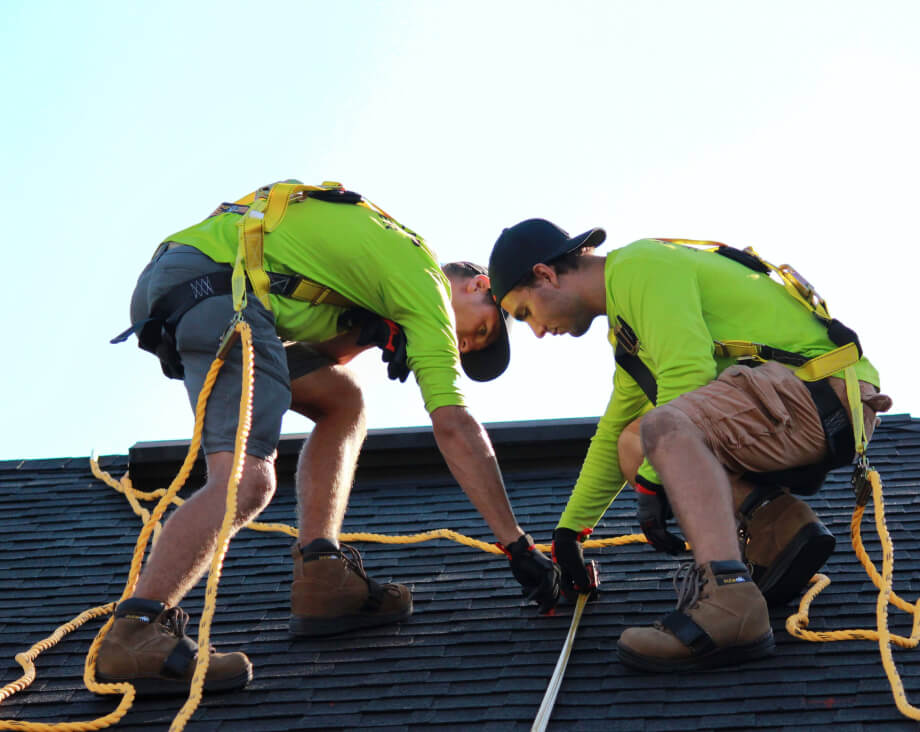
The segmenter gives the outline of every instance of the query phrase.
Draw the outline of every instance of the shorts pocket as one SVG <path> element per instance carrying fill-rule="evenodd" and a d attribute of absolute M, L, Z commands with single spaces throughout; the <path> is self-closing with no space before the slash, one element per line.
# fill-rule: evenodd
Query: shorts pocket
<path fill-rule="evenodd" d="M 788 379 L 798 379 L 789 370 L 777 363 L 768 363 L 756 368 L 738 365 L 729 367 L 718 378 L 747 396 L 743 401 L 747 403 L 753 402 L 762 414 L 778 429 L 787 429 L 792 419 L 788 408 L 781 394 L 783 384 Z"/>

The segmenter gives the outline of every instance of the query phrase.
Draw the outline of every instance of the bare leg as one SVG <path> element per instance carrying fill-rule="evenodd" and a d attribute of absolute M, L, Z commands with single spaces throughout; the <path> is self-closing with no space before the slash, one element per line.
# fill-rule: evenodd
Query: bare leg
<path fill-rule="evenodd" d="M 208 476 L 206 484 L 171 515 L 164 525 L 158 541 L 153 549 L 143 570 L 134 593 L 136 597 L 163 602 L 168 606 L 176 606 L 207 570 L 216 548 L 216 542 L 225 513 L 227 486 L 233 460 L 233 452 L 217 452 L 206 456 Z M 258 458 L 247 456 L 242 479 L 238 488 L 236 518 L 232 528 L 234 534 L 261 511 L 270 500 L 275 489 L 274 458 Z"/>
<path fill-rule="evenodd" d="M 292 382 L 292 409 L 315 421 L 315 427 L 300 454 L 296 479 L 298 502 L 299 541 L 302 547 L 315 538 L 326 538 L 336 543 L 347 506 L 359 452 L 366 435 L 366 421 L 362 394 L 352 374 L 342 366 L 329 366 L 310 373 Z"/>
<path fill-rule="evenodd" d="M 635 476 L 645 457 L 641 442 L 640 433 L 641 417 L 628 425 L 621 434 L 618 443 L 618 453 L 620 468 L 625 478 L 634 486 L 635 482 Z M 733 498 L 733 507 L 736 514 L 745 499 L 754 489 L 754 485 L 734 474 L 729 474 Z"/>
<path fill-rule="evenodd" d="M 680 525 L 692 548 L 696 562 L 700 565 L 712 561 L 741 559 L 735 528 L 732 488 L 727 473 L 703 441 L 702 434 L 681 411 L 664 404 L 644 416 L 641 425 L 641 435 L 644 451 L 662 479 L 671 506 Z"/>

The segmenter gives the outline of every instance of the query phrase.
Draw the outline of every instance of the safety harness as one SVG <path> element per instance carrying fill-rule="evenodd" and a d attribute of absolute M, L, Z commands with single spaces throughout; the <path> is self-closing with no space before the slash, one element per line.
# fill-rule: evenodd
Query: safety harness
<path fill-rule="evenodd" d="M 829 470 L 851 463 L 855 454 L 859 454 L 861 466 L 865 461 L 866 440 L 858 381 L 853 367 L 863 355 L 857 333 L 829 315 L 826 303 L 807 280 L 789 265 L 774 266 L 765 260 L 751 247 L 740 250 L 715 241 L 661 238 L 657 240 L 719 254 L 767 276 L 775 274 L 787 292 L 826 327 L 829 339 L 837 348 L 813 358 L 764 344 L 738 340 L 714 341 L 714 352 L 716 356 L 733 358 L 753 366 L 773 360 L 793 368 L 794 372 L 806 385 L 818 410 L 828 443 L 828 455 L 823 464 L 747 476 L 756 482 L 782 484 L 803 493 L 816 492 Z M 653 404 L 657 404 L 657 384 L 654 376 L 638 355 L 640 343 L 635 331 L 618 315 L 614 327 L 616 341 L 615 360 L 635 381 Z M 839 371 L 844 372 L 853 424 L 826 378 Z"/>
<path fill-rule="evenodd" d="M 139 347 L 158 356 L 165 376 L 177 379 L 183 378 L 184 372 L 176 346 L 175 333 L 179 321 L 186 312 L 203 300 L 212 296 L 232 294 L 236 317 L 227 330 L 221 352 L 225 355 L 232 343 L 225 338 L 236 331 L 232 328 L 247 304 L 247 293 L 252 292 L 266 309 L 271 310 L 270 295 L 284 296 L 314 306 L 324 304 L 347 308 L 359 307 L 356 303 L 324 285 L 302 276 L 265 271 L 264 262 L 264 236 L 278 227 L 284 218 L 288 205 L 311 198 L 327 202 L 366 206 L 390 221 L 396 222 L 386 212 L 367 201 L 359 194 L 345 189 L 340 183 L 327 181 L 320 186 L 304 185 L 297 181 L 285 181 L 265 186 L 232 203 L 221 203 L 208 218 L 226 213 L 239 214 L 237 255 L 231 272 L 224 269 L 199 276 L 177 285 L 162 296 L 153 304 L 148 318 L 135 324 L 111 340 L 111 344 L 123 342 L 133 333 L 137 333 Z M 154 259 L 177 242 L 164 242 L 155 250 Z"/>

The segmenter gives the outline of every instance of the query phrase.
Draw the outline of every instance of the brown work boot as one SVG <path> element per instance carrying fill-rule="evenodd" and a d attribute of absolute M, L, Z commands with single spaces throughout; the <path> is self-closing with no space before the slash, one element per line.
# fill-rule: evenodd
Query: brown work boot
<path fill-rule="evenodd" d="M 639 669 L 656 672 L 673 672 L 694 670 L 748 661 L 772 654 L 774 643 L 766 602 L 742 563 L 732 560 L 711 562 L 698 567 L 689 561 L 681 565 L 674 577 L 674 584 L 678 594 L 677 609 L 650 627 L 628 628 L 621 635 L 617 647 L 621 662 Z"/>
<path fill-rule="evenodd" d="M 754 494 L 741 506 L 739 533 L 743 558 L 750 568 L 752 576 L 770 605 L 781 605 L 796 597 L 807 585 L 812 576 L 821 569 L 835 548 L 836 539 L 818 518 L 807 503 L 787 493 L 776 491 L 772 495 Z"/>
<path fill-rule="evenodd" d="M 188 693 L 195 666 L 198 645 L 184 633 L 189 616 L 179 607 L 167 608 L 161 602 L 132 598 L 118 604 L 114 621 L 101 644 L 96 663 L 96 674 L 99 682 L 130 682 L 136 689 L 138 695 L 184 695 Z M 204 686 L 204 692 L 235 690 L 244 687 L 252 679 L 252 665 L 244 653 L 215 653 L 212 648 Z"/>
<path fill-rule="evenodd" d="M 327 540 L 317 539 L 302 549 L 295 543 L 291 551 L 294 562 L 294 577 L 291 590 L 291 607 L 290 632 L 299 636 L 326 636 L 361 628 L 393 623 L 406 619 L 412 613 L 412 598 L 408 588 L 399 584 L 380 584 L 367 577 L 359 552 L 351 546 L 342 544 L 340 549 Z"/>

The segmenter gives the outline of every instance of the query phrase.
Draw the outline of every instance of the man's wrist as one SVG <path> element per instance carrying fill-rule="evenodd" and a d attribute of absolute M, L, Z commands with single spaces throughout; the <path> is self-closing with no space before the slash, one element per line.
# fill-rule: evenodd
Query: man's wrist
<path fill-rule="evenodd" d="M 496 532 L 495 536 L 499 543 L 506 547 L 507 547 L 514 543 L 523 536 L 525 532 L 517 524 L 514 527 L 500 533 Z"/>

